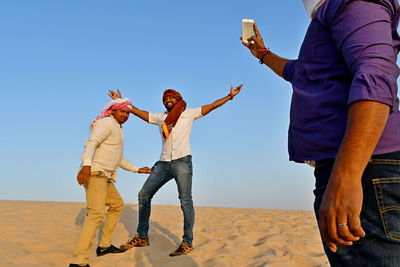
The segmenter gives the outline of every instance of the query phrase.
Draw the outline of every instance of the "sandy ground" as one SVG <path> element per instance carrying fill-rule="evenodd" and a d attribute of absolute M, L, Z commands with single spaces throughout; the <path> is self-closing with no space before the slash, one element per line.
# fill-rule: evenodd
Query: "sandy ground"
<path fill-rule="evenodd" d="M 249 209 L 206 207 L 196 207 L 196 219 L 194 235 L 194 250 L 189 254 L 172 258 L 167 255 L 180 244 L 182 232 L 182 214 L 179 206 L 153 205 L 151 218 L 150 247 L 134 248 L 122 254 L 115 254 L 96 257 L 95 252 L 98 236 L 94 241 L 91 251 L 90 267 L 169 266 L 173 267 L 218 266 L 224 267 L 261 266 L 305 266 L 309 267 L 330 266 L 323 251 L 314 216 L 312 211 Z M 40 267 L 49 266 L 68 266 L 86 213 L 85 203 L 67 202 L 4 201 L 0 201 L 0 266 Z M 135 232 L 137 221 L 137 205 L 127 203 L 113 237 L 113 244 L 118 246 L 129 239 Z"/>

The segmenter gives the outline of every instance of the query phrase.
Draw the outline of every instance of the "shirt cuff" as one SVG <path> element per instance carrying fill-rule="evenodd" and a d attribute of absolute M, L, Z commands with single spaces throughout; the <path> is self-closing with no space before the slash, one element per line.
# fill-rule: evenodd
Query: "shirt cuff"
<path fill-rule="evenodd" d="M 283 71 L 282 75 L 285 80 L 289 82 L 291 82 L 293 79 L 293 77 L 295 69 L 295 65 L 297 61 L 298 60 L 289 60 L 285 65 L 283 69 Z"/>
<path fill-rule="evenodd" d="M 88 159 L 82 159 L 82 166 L 91 166 L 92 164 L 92 160 Z"/>

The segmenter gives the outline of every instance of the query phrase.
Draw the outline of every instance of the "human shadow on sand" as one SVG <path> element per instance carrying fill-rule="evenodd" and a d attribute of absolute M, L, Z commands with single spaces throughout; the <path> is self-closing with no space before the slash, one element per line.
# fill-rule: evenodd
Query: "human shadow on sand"
<path fill-rule="evenodd" d="M 149 236 L 151 236 L 149 247 L 137 248 L 131 248 L 136 250 L 134 254 L 136 264 L 139 266 L 144 266 L 144 259 L 146 263 L 150 263 L 154 266 L 160 265 L 159 264 L 161 257 L 165 259 L 164 266 L 173 266 L 173 263 L 179 261 L 182 257 L 171 257 L 167 256 L 180 245 L 181 239 L 159 224 L 150 220 L 150 231 Z M 127 232 L 127 239 L 132 238 L 136 231 L 138 220 L 138 211 L 136 206 L 129 204 L 124 207 L 120 220 Z M 82 208 L 75 219 L 75 225 L 82 227 L 86 216 L 87 210 L 86 208 Z M 198 267 L 199 265 L 188 254 L 184 256 L 185 258 L 185 266 Z M 103 226 L 103 222 L 99 227 L 98 236 L 98 240 L 100 240 Z M 178 219 L 177 217 L 177 223 L 179 223 Z"/>

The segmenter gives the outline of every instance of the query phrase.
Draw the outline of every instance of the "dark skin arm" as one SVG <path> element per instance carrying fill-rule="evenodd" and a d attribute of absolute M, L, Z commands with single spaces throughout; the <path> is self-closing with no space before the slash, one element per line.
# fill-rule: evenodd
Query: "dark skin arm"
<path fill-rule="evenodd" d="M 147 122 L 149 122 L 149 112 L 142 110 L 139 109 L 132 105 L 132 109 L 131 113 L 138 117 Z"/>
<path fill-rule="evenodd" d="M 337 243 L 345 245 L 351 245 L 355 242 L 366 235 L 361 225 L 360 216 L 363 200 L 363 194 L 361 181 L 362 175 L 371 156 L 377 144 L 385 126 L 388 118 L 390 107 L 381 103 L 370 101 L 361 101 L 353 103 L 349 107 L 346 131 L 337 155 L 330 179 L 321 204 L 319 226 L 323 241 L 327 244 L 331 251 L 336 252 L 337 248 Z M 348 223 L 343 227 L 338 226 L 339 223 Z"/>
<path fill-rule="evenodd" d="M 248 41 L 253 41 L 253 44 L 243 42 L 242 37 L 240 37 L 242 44 L 248 48 L 254 57 L 255 56 L 258 60 L 264 55 L 263 59 L 263 63 L 267 66 L 278 75 L 283 78 L 283 70 L 285 66 L 289 60 L 278 56 L 271 52 L 265 52 L 266 50 L 270 50 L 265 47 L 263 39 L 255 22 L 253 27 L 255 35 L 249 38 Z"/>
<path fill-rule="evenodd" d="M 133 108 L 132 109 L 131 113 L 138 117 L 147 122 L 149 122 L 149 112 L 147 111 L 141 110 L 132 105 Z M 109 89 L 109 94 L 108 94 L 113 100 L 121 98 L 121 94 L 118 88 L 116 93 L 115 91 Z"/>
<path fill-rule="evenodd" d="M 238 94 L 239 94 L 241 89 L 243 85 L 241 83 L 240 85 L 234 88 L 231 85 L 230 92 L 227 96 L 226 96 L 210 104 L 202 106 L 201 109 L 201 113 L 204 117 L 206 115 L 213 110 L 221 106 L 227 102 L 227 101 L 231 100 Z"/>
<path fill-rule="evenodd" d="M 240 91 L 243 85 L 241 83 L 239 86 L 235 87 L 236 88 L 231 87 L 230 92 L 227 96 L 216 101 L 208 105 L 202 106 L 201 111 L 202 115 L 204 116 L 213 110 L 219 107 L 224 104 L 228 101 L 233 99 Z M 149 112 L 141 110 L 140 110 L 133 106 L 132 113 L 147 122 L 149 121 Z M 121 98 L 121 94 L 118 88 L 116 92 L 112 90 L 109 90 L 109 95 L 113 100 Z"/>

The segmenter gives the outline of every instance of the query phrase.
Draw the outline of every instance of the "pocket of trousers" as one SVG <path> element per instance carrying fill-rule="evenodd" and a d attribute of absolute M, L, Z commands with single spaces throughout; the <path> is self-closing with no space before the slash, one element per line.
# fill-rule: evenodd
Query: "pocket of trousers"
<path fill-rule="evenodd" d="M 392 178 L 381 178 L 373 179 L 373 184 L 381 218 L 387 238 L 395 240 L 400 241 L 400 181 L 400 177 L 394 177 Z"/>

